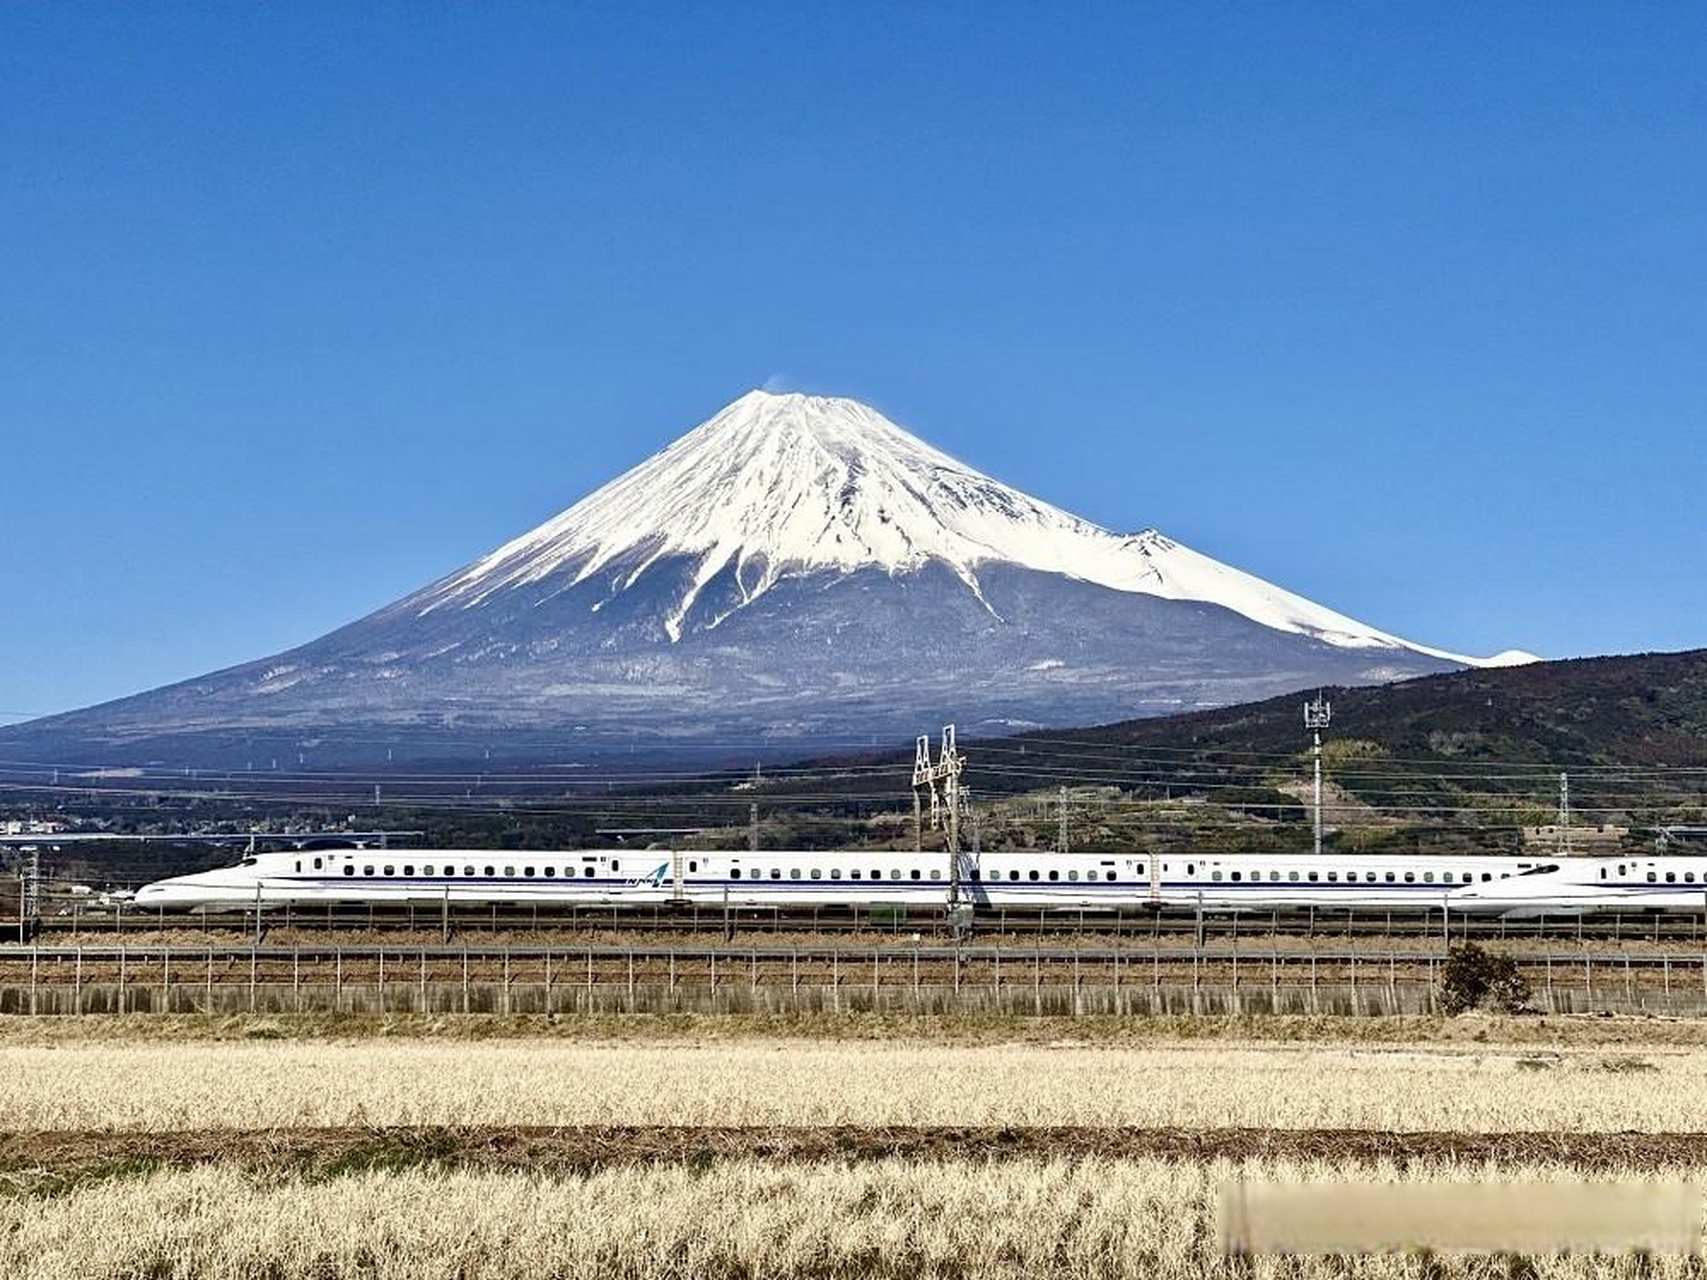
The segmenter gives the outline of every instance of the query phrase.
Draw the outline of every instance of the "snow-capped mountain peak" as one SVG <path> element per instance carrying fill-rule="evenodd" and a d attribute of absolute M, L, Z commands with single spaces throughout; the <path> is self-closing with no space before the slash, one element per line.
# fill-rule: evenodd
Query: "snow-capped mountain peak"
<path fill-rule="evenodd" d="M 1406 649 L 1455 662 L 1479 662 L 1402 640 L 1197 553 L 1155 530 L 1121 536 L 1010 487 L 943 453 L 862 403 L 847 399 L 752 391 L 639 465 L 546 522 L 411 599 L 419 613 L 473 607 L 511 588 L 561 582 L 565 590 L 614 567 L 613 595 L 632 587 L 659 561 L 678 560 L 693 567 L 662 623 L 671 641 L 678 640 L 706 584 L 732 570 L 736 609 L 752 603 L 786 577 L 876 568 L 896 576 L 936 562 L 948 567 L 981 602 L 980 569 L 1005 563 L 1126 592 L 1222 605 L 1268 627 L 1309 636 L 1345 648 Z"/>

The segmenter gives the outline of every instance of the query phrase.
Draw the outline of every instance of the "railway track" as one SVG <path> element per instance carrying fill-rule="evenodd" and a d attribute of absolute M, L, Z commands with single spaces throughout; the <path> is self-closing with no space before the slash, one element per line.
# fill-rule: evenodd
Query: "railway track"
<path fill-rule="evenodd" d="M 1116 912 L 999 908 L 979 912 L 974 923 L 974 935 L 1001 938 L 1080 936 L 1132 939 L 1195 936 L 1201 940 L 1255 936 L 1322 938 L 1450 938 L 1502 943 L 1565 938 L 1583 942 L 1707 944 L 1707 913 L 1616 913 L 1512 919 L 1456 915 L 1446 922 L 1439 909 L 1410 911 L 1306 910 L 1231 913 L 1144 909 Z M 698 904 L 675 907 L 595 906 L 556 908 L 522 907 L 347 906 L 270 908 L 261 914 L 260 930 L 309 930 L 331 934 L 406 932 L 429 936 L 532 933 L 686 936 L 880 935 L 946 939 L 951 935 L 943 911 L 927 908 L 721 908 Z M 255 912 L 173 913 L 138 910 L 85 910 L 75 904 L 59 906 L 38 920 L 0 928 L 0 938 L 47 941 L 151 934 L 188 928 L 215 934 L 255 934 Z"/>

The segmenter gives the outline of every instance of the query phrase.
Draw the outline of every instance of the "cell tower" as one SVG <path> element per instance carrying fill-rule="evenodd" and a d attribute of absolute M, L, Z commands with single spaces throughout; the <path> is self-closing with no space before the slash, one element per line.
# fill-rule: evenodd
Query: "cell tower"
<path fill-rule="evenodd" d="M 928 789 L 930 826 L 933 830 L 945 829 L 950 862 L 949 901 L 951 909 L 960 902 L 959 852 L 959 828 L 962 800 L 960 777 L 964 767 L 964 759 L 957 750 L 955 725 L 943 726 L 937 762 L 932 763 L 928 734 L 917 738 L 913 784 L 917 813 L 921 790 Z"/>
<path fill-rule="evenodd" d="M 1331 716 L 1331 704 L 1318 693 L 1317 697 L 1304 705 L 1304 727 L 1312 733 L 1314 777 L 1313 789 L 1314 805 L 1314 823 L 1313 848 L 1316 855 L 1321 855 L 1323 796 L 1321 734 L 1329 727 Z"/>

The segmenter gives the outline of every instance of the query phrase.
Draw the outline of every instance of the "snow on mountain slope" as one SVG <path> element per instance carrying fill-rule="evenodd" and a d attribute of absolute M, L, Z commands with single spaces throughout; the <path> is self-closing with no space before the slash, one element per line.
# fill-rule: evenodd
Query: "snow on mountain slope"
<path fill-rule="evenodd" d="M 852 400 L 752 391 L 660 452 L 552 519 L 410 599 L 420 614 L 479 605 L 507 589 L 545 583 L 567 590 L 614 566 L 622 566 L 609 594 L 620 595 L 665 557 L 688 559 L 695 568 L 663 624 L 671 640 L 680 640 L 687 615 L 708 583 L 733 568 L 738 609 L 754 602 L 785 577 L 828 570 L 845 573 L 875 567 L 894 575 L 917 570 L 932 560 L 945 564 L 981 602 L 979 568 L 1004 562 L 1125 592 L 1221 605 L 1266 626 L 1350 649 L 1403 649 L 1467 665 L 1501 665 L 1533 659 L 1514 650 L 1487 660 L 1456 655 L 1398 638 L 1195 552 L 1154 530 L 1123 537 L 1011 488 L 931 447 L 870 408 Z"/>

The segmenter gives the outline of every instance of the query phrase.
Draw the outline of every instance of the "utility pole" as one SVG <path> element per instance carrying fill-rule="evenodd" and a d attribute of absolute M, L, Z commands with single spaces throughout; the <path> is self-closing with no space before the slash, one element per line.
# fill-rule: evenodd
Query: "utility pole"
<path fill-rule="evenodd" d="M 1561 771 L 1559 778 L 1559 794 L 1556 839 L 1558 857 L 1571 857 L 1570 826 L 1571 821 L 1568 774 Z"/>
<path fill-rule="evenodd" d="M 757 802 L 751 802 L 749 812 L 749 833 L 748 837 L 749 851 L 756 852 L 759 847 L 759 807 Z"/>
<path fill-rule="evenodd" d="M 1069 850 L 1069 811 L 1068 788 L 1064 785 L 1059 788 L 1059 806 L 1057 852 L 1066 854 Z"/>
<path fill-rule="evenodd" d="M 928 735 L 917 738 L 913 784 L 917 812 L 921 789 L 928 789 L 930 798 L 930 824 L 933 830 L 946 828 L 950 866 L 949 889 L 949 905 L 951 912 L 960 904 L 960 852 L 959 829 L 962 800 L 960 780 L 965 763 L 956 746 L 955 726 L 951 724 L 943 727 L 937 762 L 931 761 Z"/>
<path fill-rule="evenodd" d="M 1332 706 L 1318 693 L 1317 697 L 1304 705 L 1304 727 L 1312 733 L 1313 753 L 1313 796 L 1314 800 L 1313 845 L 1314 854 L 1320 856 L 1322 849 L 1323 782 L 1322 777 L 1322 732 L 1329 727 Z"/>
<path fill-rule="evenodd" d="M 31 846 L 28 851 L 24 872 L 25 878 L 21 887 L 21 912 L 32 922 L 39 921 L 41 910 L 41 871 L 39 846 Z"/>

